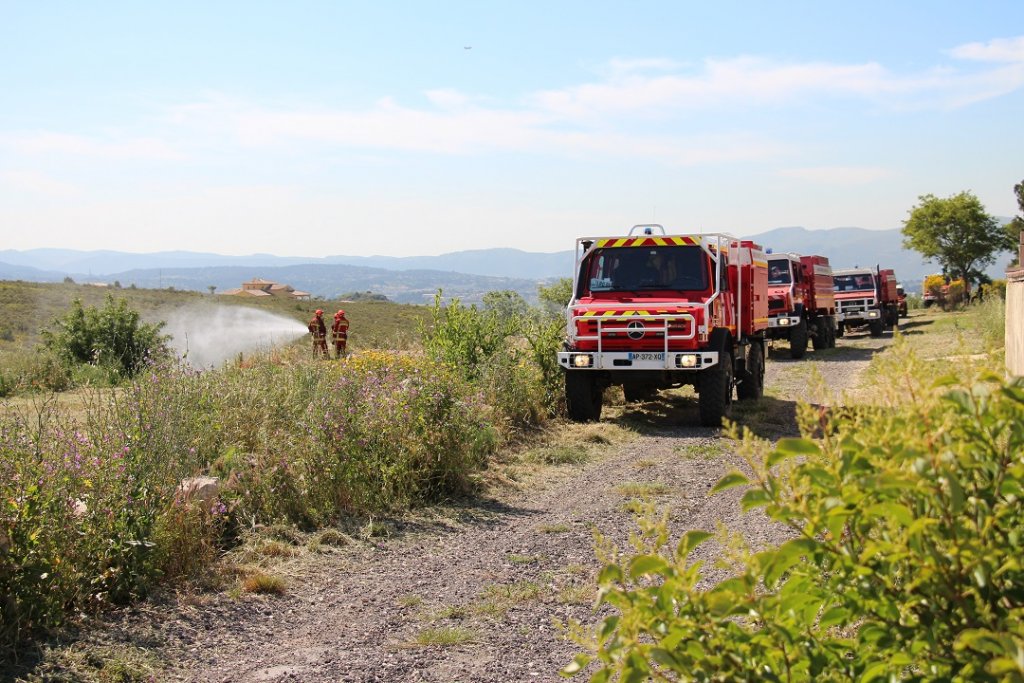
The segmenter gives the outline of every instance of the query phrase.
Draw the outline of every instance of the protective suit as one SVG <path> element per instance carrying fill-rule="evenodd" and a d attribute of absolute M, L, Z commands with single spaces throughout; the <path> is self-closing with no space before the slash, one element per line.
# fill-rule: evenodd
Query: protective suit
<path fill-rule="evenodd" d="M 308 323 L 308 329 L 312 337 L 312 349 L 314 357 L 328 358 L 329 354 L 326 342 L 327 329 L 323 317 L 323 310 L 317 309 L 314 316 Z"/>
<path fill-rule="evenodd" d="M 346 353 L 347 338 L 349 322 L 345 316 L 344 310 L 339 310 L 334 316 L 334 321 L 332 325 L 332 339 L 335 350 L 335 358 L 341 358 Z"/>

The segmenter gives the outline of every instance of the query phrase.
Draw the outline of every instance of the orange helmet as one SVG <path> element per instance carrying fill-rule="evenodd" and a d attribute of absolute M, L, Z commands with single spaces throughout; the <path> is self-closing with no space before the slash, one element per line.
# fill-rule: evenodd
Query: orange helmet
<path fill-rule="evenodd" d="M 323 315 L 323 311 L 322 309 L 318 309 L 315 311 L 315 315 L 317 316 L 321 316 Z"/>
<path fill-rule="evenodd" d="M 339 309 L 335 315 L 336 319 L 344 316 L 345 314 L 344 310 L 340 309 Z"/>

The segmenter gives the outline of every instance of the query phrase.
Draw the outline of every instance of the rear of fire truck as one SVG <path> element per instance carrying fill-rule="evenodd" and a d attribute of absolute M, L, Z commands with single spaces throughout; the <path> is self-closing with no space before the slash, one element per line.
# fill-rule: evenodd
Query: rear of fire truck
<path fill-rule="evenodd" d="M 756 399 L 762 395 L 765 357 L 764 332 L 767 326 L 767 264 L 760 246 L 725 235 L 667 235 L 660 225 L 635 225 L 627 236 L 578 238 L 573 295 L 567 309 L 567 339 L 557 358 L 564 371 L 567 408 L 572 420 L 589 422 L 600 418 L 604 389 L 620 384 L 628 401 L 651 398 L 659 390 L 690 384 L 697 390 L 701 424 L 717 427 L 730 412 L 734 390 L 740 399 Z"/>

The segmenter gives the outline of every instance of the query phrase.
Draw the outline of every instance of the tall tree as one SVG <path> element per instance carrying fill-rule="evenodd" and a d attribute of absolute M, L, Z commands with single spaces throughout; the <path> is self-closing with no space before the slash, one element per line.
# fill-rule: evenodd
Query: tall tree
<path fill-rule="evenodd" d="M 917 251 L 925 257 L 937 261 L 950 276 L 963 279 L 968 282 L 977 281 L 979 272 L 994 262 L 997 253 L 1015 250 L 1015 243 L 999 221 L 986 213 L 978 198 L 968 190 L 947 198 L 939 198 L 929 194 L 920 196 L 918 205 L 912 208 L 902 230 L 904 247 Z"/>

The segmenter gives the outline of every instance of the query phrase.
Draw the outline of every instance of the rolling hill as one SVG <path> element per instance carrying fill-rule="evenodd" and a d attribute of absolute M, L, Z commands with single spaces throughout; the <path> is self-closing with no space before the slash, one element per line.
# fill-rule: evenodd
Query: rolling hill
<path fill-rule="evenodd" d="M 573 251 L 538 253 L 506 248 L 458 251 L 434 256 L 329 256 L 320 258 L 282 257 L 264 254 L 233 256 L 183 251 L 139 254 L 113 251 L 84 251 L 60 249 L 0 250 L 0 279 L 51 283 L 70 276 L 77 282 L 115 282 L 149 288 L 167 288 L 206 291 L 211 285 L 222 291 L 239 286 L 242 281 L 258 277 L 286 283 L 320 297 L 331 298 L 353 291 L 373 291 L 402 303 L 428 302 L 438 289 L 469 302 L 477 302 L 487 290 L 512 289 L 534 300 L 538 282 L 572 275 Z M 782 227 L 748 237 L 769 249 L 827 256 L 835 268 L 880 264 L 894 269 L 909 291 L 918 291 L 922 277 L 939 269 L 914 252 L 903 249 L 900 230 L 868 230 L 851 226 L 815 231 L 800 227 Z M 993 278 L 1001 278 L 1011 255 L 1003 254 L 987 272 Z"/>

